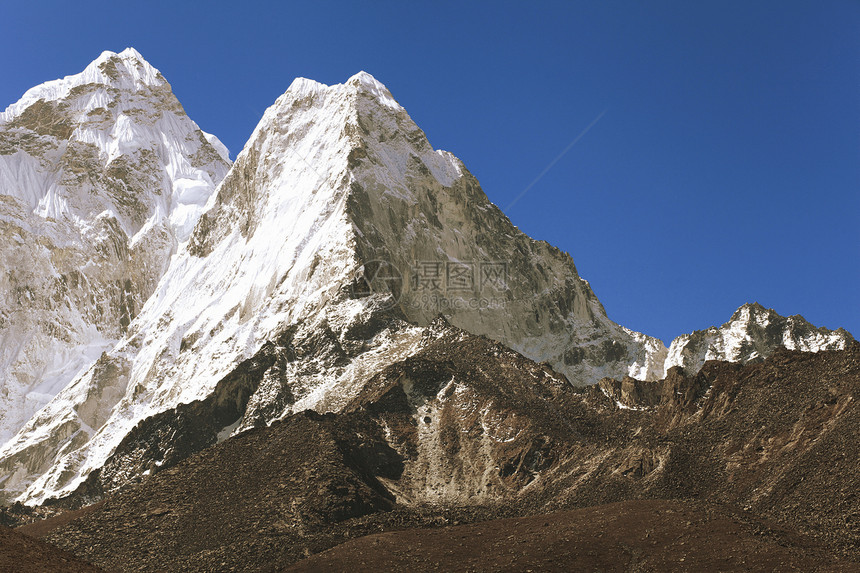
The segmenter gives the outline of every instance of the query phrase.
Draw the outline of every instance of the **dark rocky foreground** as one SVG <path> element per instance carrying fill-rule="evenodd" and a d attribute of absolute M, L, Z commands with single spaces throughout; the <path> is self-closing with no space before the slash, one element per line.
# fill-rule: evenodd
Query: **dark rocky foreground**
<path fill-rule="evenodd" d="M 111 571 L 279 571 L 291 566 L 375 570 L 379 567 L 470 570 L 569 569 L 568 564 L 608 570 L 860 570 L 860 458 L 858 396 L 860 389 L 860 343 L 842 351 L 811 353 L 780 351 L 759 364 L 707 363 L 694 377 L 674 368 L 664 382 L 602 381 L 599 386 L 576 390 L 555 372 L 484 338 L 440 326 L 435 341 L 418 354 L 379 372 L 341 414 L 300 413 L 268 427 L 253 429 L 210 447 L 66 520 L 62 515 L 21 528 Z M 302 559 L 334 547 L 339 548 L 306 561 Z"/>
<path fill-rule="evenodd" d="M 30 536 L 4 526 L 0 526 L 0 570 L 4 573 L 99 573 L 104 571 L 98 568 L 68 552 Z"/>
<path fill-rule="evenodd" d="M 504 519 L 428 530 L 414 529 L 372 535 L 349 541 L 302 561 L 286 570 L 292 572 L 341 571 L 452 571 L 497 572 L 522 571 L 560 572 L 581 571 L 625 572 L 634 571 L 716 571 L 727 572 L 768 571 L 857 571 L 857 564 L 837 561 L 826 549 L 788 531 L 759 523 L 729 513 L 723 508 L 691 501 L 635 500 L 523 518 Z"/>

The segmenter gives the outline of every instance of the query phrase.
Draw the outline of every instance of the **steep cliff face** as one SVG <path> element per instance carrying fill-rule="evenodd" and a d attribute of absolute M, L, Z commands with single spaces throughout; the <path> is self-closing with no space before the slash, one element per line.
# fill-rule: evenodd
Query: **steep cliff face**
<path fill-rule="evenodd" d="M 441 312 L 456 327 L 498 340 L 534 360 L 548 362 L 576 385 L 595 383 L 600 377 L 629 375 L 651 379 L 660 376 L 665 350 L 661 341 L 625 329 L 611 321 L 589 285 L 578 273 L 571 257 L 543 241 L 535 241 L 519 231 L 499 209 L 489 201 L 476 180 L 459 160 L 445 151 L 434 152 L 424 134 L 391 98 L 386 88 L 364 73 L 346 83 L 356 87 L 354 125 L 350 135 L 350 165 L 353 178 L 346 210 L 357 234 L 357 248 L 363 262 L 382 261 L 387 272 L 404 277 L 401 289 L 394 293 L 404 314 L 416 324 L 425 324 Z"/>
<path fill-rule="evenodd" d="M 680 336 L 671 343 L 664 369 L 666 373 L 674 366 L 680 366 L 689 374 L 695 374 L 707 360 L 721 360 L 743 363 L 762 360 L 779 348 L 812 352 L 846 349 L 855 340 L 850 333 L 841 328 L 834 330 L 814 326 L 799 315 L 784 317 L 756 303 L 742 305 L 724 325 Z"/>
<path fill-rule="evenodd" d="M 105 52 L 81 73 L 37 86 L 0 114 L 0 384 L 0 443 L 9 439 L 35 412 L 121 338 L 157 284 L 178 244 L 186 240 L 209 196 L 230 167 L 226 150 L 217 139 L 201 131 L 185 114 L 166 80 L 132 48 L 119 53 Z"/>
<path fill-rule="evenodd" d="M 233 370 L 268 344 L 285 341 L 281 357 L 254 390 L 233 432 L 304 409 L 340 411 L 370 376 L 421 348 L 423 326 L 442 313 L 452 325 L 493 338 L 536 360 L 549 362 L 575 384 L 589 384 L 604 376 L 654 377 L 660 373 L 666 349 L 662 343 L 614 324 L 566 254 L 524 235 L 489 201 L 463 165 L 449 153 L 435 150 L 384 86 L 363 72 L 341 85 L 327 86 L 300 78 L 270 108 L 205 209 L 186 246 L 179 251 L 155 291 L 117 346 L 84 372 L 0 451 L 6 490 L 33 500 L 73 491 L 89 473 L 101 467 L 136 423 L 183 403 L 206 399 Z"/>

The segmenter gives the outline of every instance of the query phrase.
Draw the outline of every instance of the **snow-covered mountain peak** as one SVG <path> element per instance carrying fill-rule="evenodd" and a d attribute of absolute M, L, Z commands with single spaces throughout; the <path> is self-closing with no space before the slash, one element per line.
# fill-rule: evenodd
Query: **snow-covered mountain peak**
<path fill-rule="evenodd" d="M 230 167 L 225 148 L 212 136 L 204 133 L 185 113 L 166 80 L 132 48 L 119 53 L 104 52 L 80 73 L 36 86 L 0 115 L 0 197 L 6 241 L 0 241 L 0 260 L 9 272 L 0 279 L 0 439 L 7 438 L 35 411 L 121 337 L 155 287 L 176 247 L 187 239 L 211 193 Z"/>
<path fill-rule="evenodd" d="M 97 60 L 98 61 L 103 59 L 106 60 L 110 59 L 115 56 L 123 60 L 135 62 L 151 68 L 150 64 L 145 59 L 135 48 L 130 46 L 118 53 L 107 50 L 103 52 Z"/>
<path fill-rule="evenodd" d="M 733 313 L 729 321 L 718 327 L 714 326 L 677 337 L 670 345 L 664 371 L 668 372 L 672 366 L 681 366 L 690 374 L 697 372 L 707 360 L 725 360 L 735 362 L 746 362 L 763 359 L 779 347 L 810 352 L 843 349 L 854 340 L 851 334 L 843 329 L 832 330 L 822 327 L 816 327 L 799 315 L 783 317 L 774 310 L 755 302 L 744 304 Z"/>
<path fill-rule="evenodd" d="M 359 84 L 369 86 L 386 91 L 388 91 L 386 87 L 373 76 L 369 73 L 363 70 L 361 70 L 349 78 L 345 83 L 348 84 Z"/>
<path fill-rule="evenodd" d="M 139 242 L 153 225 L 166 218 L 179 242 L 186 240 L 214 186 L 223 176 L 229 163 L 226 149 L 215 137 L 203 132 L 188 118 L 164 77 L 131 47 L 120 53 L 104 52 L 81 73 L 45 83 L 30 90 L 0 116 L 0 128 L 9 131 L 0 143 L 0 187 L 43 217 L 70 218 L 82 226 L 104 212 L 112 214 L 133 242 Z M 89 188 L 104 186 L 112 190 L 106 194 L 88 192 Z M 21 185 L 22 177 L 30 181 Z"/>
<path fill-rule="evenodd" d="M 329 86 L 320 82 L 310 79 L 302 77 L 296 77 L 291 83 L 287 90 L 278 100 L 286 99 L 288 94 L 296 97 L 311 96 L 326 90 Z"/>
<path fill-rule="evenodd" d="M 129 47 L 118 53 L 107 51 L 103 52 L 84 72 L 84 76 L 100 77 L 103 82 L 119 88 L 123 88 L 133 81 L 135 86 L 144 85 L 157 86 L 167 82 L 156 68 L 154 68 L 135 48 Z"/>
<path fill-rule="evenodd" d="M 766 326 L 770 323 L 772 319 L 779 316 L 773 309 L 769 309 L 757 302 L 746 303 L 737 309 L 730 318 L 729 323 L 738 323 L 748 325 L 754 323 L 762 326 Z"/>
<path fill-rule="evenodd" d="M 380 104 L 397 111 L 403 110 L 386 87 L 367 72 L 362 71 L 350 77 L 344 84 L 327 85 L 311 79 L 300 77 L 293 80 L 286 92 L 280 97 L 264 116 L 268 115 L 270 123 L 273 116 L 279 114 L 313 100 L 313 107 L 319 107 L 326 106 L 330 113 L 333 106 L 360 93 Z M 335 119 L 341 123 L 345 118 L 341 116 Z M 266 125 L 268 121 L 261 121 L 261 125 Z"/>
<path fill-rule="evenodd" d="M 98 85 L 126 91 L 137 91 L 145 86 L 154 87 L 166 85 L 166 81 L 159 71 L 152 66 L 133 48 L 128 48 L 118 54 L 111 51 L 105 51 L 85 68 L 82 72 L 59 79 L 46 82 L 30 89 L 16 102 L 7 107 L 5 112 L 0 113 L 0 122 L 8 122 L 19 116 L 32 105 L 39 101 L 57 101 L 66 99 L 76 91 L 84 91 L 85 86 Z M 106 103 L 105 97 L 91 103 Z M 96 106 L 88 107 L 84 106 L 83 110 L 90 111 Z"/>
<path fill-rule="evenodd" d="M 347 80 L 346 85 L 358 88 L 367 93 L 384 105 L 395 110 L 403 110 L 402 106 L 396 101 L 389 90 L 380 82 L 370 74 L 364 71 L 360 71 Z"/>
<path fill-rule="evenodd" d="M 193 235 L 190 253 L 209 253 L 209 247 L 225 236 L 229 229 L 241 228 L 243 236 L 250 237 L 267 217 L 277 216 L 282 223 L 307 218 L 309 213 L 319 213 L 321 208 L 343 210 L 343 203 L 353 191 L 351 170 L 370 155 L 379 160 L 378 170 L 387 170 L 393 187 L 396 180 L 405 175 L 409 158 L 419 159 L 446 186 L 462 174 L 461 164 L 449 154 L 434 151 L 421 132 L 382 84 L 364 71 L 341 84 L 327 85 L 305 78 L 296 78 L 287 90 L 264 113 L 245 147 L 238 156 L 233 171 L 206 207 L 207 214 Z M 341 237 L 353 235 L 346 220 L 362 216 L 348 209 L 340 215 L 346 226 L 336 234 Z M 248 187 L 247 180 L 252 174 L 256 184 Z"/>
<path fill-rule="evenodd" d="M 389 90 L 380 82 L 370 74 L 364 71 L 359 71 L 342 84 L 327 85 L 311 79 L 299 77 L 292 82 L 284 95 L 291 94 L 299 97 L 317 94 L 332 88 L 339 92 L 345 89 L 360 90 L 371 94 L 384 104 L 397 109 L 403 109 L 394 99 Z"/>

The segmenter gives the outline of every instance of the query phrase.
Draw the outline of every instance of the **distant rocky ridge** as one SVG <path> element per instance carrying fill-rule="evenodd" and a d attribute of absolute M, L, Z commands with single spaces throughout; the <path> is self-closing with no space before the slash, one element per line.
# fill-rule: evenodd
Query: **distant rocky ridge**
<path fill-rule="evenodd" d="M 783 317 L 757 303 L 743 305 L 733 315 L 729 321 L 721 326 L 698 331 L 675 338 L 670 345 L 664 369 L 664 374 L 674 366 L 681 366 L 689 374 L 695 374 L 707 360 L 723 360 L 742 363 L 761 360 L 779 348 L 816 352 L 824 350 L 840 350 L 849 347 L 855 339 L 845 329 L 830 330 L 826 328 L 817 328 L 800 316 Z"/>

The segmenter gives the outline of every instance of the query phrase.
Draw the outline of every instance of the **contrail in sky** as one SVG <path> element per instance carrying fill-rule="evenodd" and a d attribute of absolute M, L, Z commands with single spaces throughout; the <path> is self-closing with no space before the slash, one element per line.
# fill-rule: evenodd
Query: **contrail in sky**
<path fill-rule="evenodd" d="M 548 165 L 504 210 L 505 213 L 510 209 L 536 184 L 548 173 L 555 164 L 567 154 L 570 150 L 593 126 L 597 124 L 599 120 L 603 117 L 608 110 L 608 108 L 600 113 L 569 145 L 552 161 Z"/>

